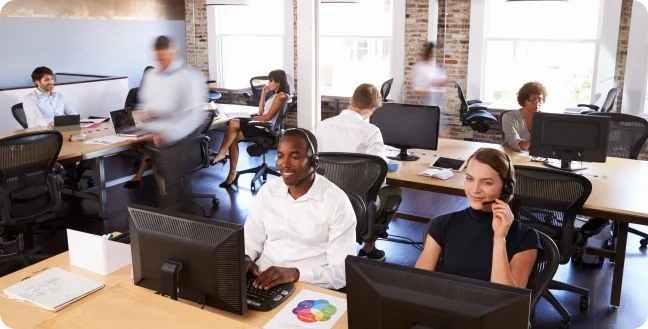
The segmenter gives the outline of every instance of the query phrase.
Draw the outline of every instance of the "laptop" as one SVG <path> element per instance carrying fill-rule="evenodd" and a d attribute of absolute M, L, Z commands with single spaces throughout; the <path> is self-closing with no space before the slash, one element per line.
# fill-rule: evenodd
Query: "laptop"
<path fill-rule="evenodd" d="M 61 116 L 54 116 L 54 129 L 61 132 L 68 131 L 79 130 L 81 129 L 80 124 L 80 115 L 65 115 Z"/>
<path fill-rule="evenodd" d="M 110 112 L 111 117 L 115 131 L 118 136 L 129 137 L 139 137 L 148 134 L 149 132 L 140 128 L 137 128 L 131 110 L 126 109 L 119 110 Z"/>

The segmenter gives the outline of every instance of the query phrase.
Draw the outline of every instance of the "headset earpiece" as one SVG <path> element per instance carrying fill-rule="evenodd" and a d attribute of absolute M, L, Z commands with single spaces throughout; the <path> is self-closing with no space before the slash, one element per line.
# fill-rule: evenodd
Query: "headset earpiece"
<path fill-rule="evenodd" d="M 508 201 L 509 198 L 513 195 L 514 191 L 514 184 L 511 175 L 511 166 L 512 166 L 510 157 L 509 157 L 507 153 L 506 156 L 508 164 L 508 171 L 507 176 L 504 182 L 501 193 L 500 200 L 504 201 Z"/>

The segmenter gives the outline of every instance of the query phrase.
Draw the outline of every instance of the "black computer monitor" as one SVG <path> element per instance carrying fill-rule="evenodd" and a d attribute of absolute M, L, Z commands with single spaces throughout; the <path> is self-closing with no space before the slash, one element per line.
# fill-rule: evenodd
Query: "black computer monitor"
<path fill-rule="evenodd" d="M 566 114 L 535 112 L 533 116 L 533 129 L 531 133 L 531 138 L 529 152 L 530 156 L 552 159 L 545 162 L 546 165 L 560 169 L 572 171 L 586 168 L 583 165 L 575 162 L 605 162 L 607 153 L 610 118 L 603 116 L 591 116 L 576 114 Z"/>
<path fill-rule="evenodd" d="M 134 284 L 159 292 L 175 300 L 181 298 L 237 314 L 243 314 L 247 311 L 246 294 L 246 272 L 244 256 L 244 235 L 243 227 L 239 225 L 182 214 L 177 214 L 143 206 L 129 206 L 128 210 L 129 214 L 129 230 L 131 243 Z"/>
<path fill-rule="evenodd" d="M 417 148 L 431 150 L 437 150 L 438 144 L 440 117 L 440 108 L 436 106 L 430 106 L 414 105 L 394 103 L 383 103 L 383 106 L 375 111 L 371 117 L 370 122 L 380 129 L 385 144 L 402 149 L 400 154 L 394 157 L 389 157 L 390 159 L 402 161 L 414 161 L 420 157 L 406 153 L 408 148 Z"/>
<path fill-rule="evenodd" d="M 346 261 L 347 300 L 349 328 L 400 329 L 517 329 L 528 327 L 531 294 L 530 290 L 511 287 L 478 280 L 365 259 L 352 256 L 347 256 Z"/>

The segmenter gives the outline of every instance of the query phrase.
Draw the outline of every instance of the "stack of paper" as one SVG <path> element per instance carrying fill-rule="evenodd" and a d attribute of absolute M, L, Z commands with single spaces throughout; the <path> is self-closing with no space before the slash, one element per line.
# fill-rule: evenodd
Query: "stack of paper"
<path fill-rule="evenodd" d="M 124 137 L 112 135 L 108 135 L 110 136 L 106 136 L 85 141 L 85 144 L 105 145 L 109 145 L 123 142 L 134 138 L 129 137 Z"/>
<path fill-rule="evenodd" d="M 16 300 L 20 302 L 28 302 L 45 309 L 52 311 L 57 311 L 82 298 L 104 287 L 103 283 L 93 281 L 72 273 L 63 270 L 57 267 L 54 267 L 19 283 L 4 289 L 3 292 L 8 298 Z"/>
<path fill-rule="evenodd" d="M 417 174 L 419 175 L 427 177 L 438 178 L 436 179 L 446 180 L 454 176 L 454 175 L 450 169 L 429 169 Z"/>

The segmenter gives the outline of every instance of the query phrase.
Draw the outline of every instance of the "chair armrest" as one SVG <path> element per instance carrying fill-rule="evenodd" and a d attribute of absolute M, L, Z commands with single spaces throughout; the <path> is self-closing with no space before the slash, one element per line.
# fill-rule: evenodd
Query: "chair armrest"
<path fill-rule="evenodd" d="M 258 114 L 251 114 L 250 117 L 256 117 L 262 115 L 260 114 L 256 113 Z"/>
<path fill-rule="evenodd" d="M 267 128 L 272 128 L 274 124 L 272 122 L 260 121 L 249 121 L 248 124 L 248 126 L 253 126 Z"/>
<path fill-rule="evenodd" d="M 391 217 L 391 215 L 395 213 L 398 209 L 402 201 L 402 197 L 397 195 L 391 195 L 389 196 L 388 196 L 385 202 L 385 206 L 384 210 L 387 215 Z"/>
<path fill-rule="evenodd" d="M 598 113 L 597 111 L 593 110 L 583 110 L 579 112 L 581 113 L 579 114 L 583 114 L 585 115 L 593 113 Z"/>
<path fill-rule="evenodd" d="M 577 107 L 586 107 L 592 110 L 597 111 L 599 110 L 599 106 L 591 104 L 578 104 Z"/>
<path fill-rule="evenodd" d="M 63 167 L 60 163 L 56 162 L 55 162 L 53 166 L 53 168 L 52 173 L 56 175 L 62 174 L 64 172 L 64 168 Z"/>
<path fill-rule="evenodd" d="M 580 228 L 580 232 L 583 236 L 590 237 L 594 236 L 598 234 L 605 228 L 609 221 L 601 218 L 593 218 L 589 220 Z"/>
<path fill-rule="evenodd" d="M 244 92 L 243 95 L 248 98 L 252 97 L 251 96 L 251 94 L 246 92 Z"/>
<path fill-rule="evenodd" d="M 482 103 L 482 101 L 477 99 L 473 99 L 475 100 L 469 100 L 467 101 L 467 105 L 477 104 L 478 103 Z"/>
<path fill-rule="evenodd" d="M 218 81 L 214 80 L 207 80 L 206 82 L 207 84 L 211 83 L 215 83 Z"/>

